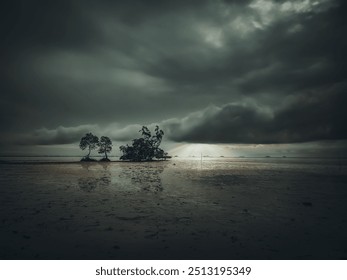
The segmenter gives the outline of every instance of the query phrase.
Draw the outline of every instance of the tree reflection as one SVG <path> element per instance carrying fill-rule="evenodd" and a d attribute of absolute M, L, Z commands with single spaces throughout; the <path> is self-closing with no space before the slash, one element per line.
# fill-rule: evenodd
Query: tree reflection
<path fill-rule="evenodd" d="M 85 164 L 81 164 L 83 168 L 84 172 L 84 176 L 79 178 L 78 181 L 78 185 L 81 190 L 85 192 L 92 192 L 101 187 L 106 187 L 110 185 L 111 183 L 111 172 L 109 171 L 109 167 L 107 163 L 91 163 L 87 164 L 83 163 Z M 98 170 L 94 171 L 93 169 L 96 168 L 100 169 L 99 168 L 101 164 L 103 170 L 102 171 Z"/>
<path fill-rule="evenodd" d="M 164 162 L 153 162 L 151 163 L 141 163 L 139 164 L 133 163 L 121 165 L 120 164 L 122 171 L 120 175 L 119 174 L 120 178 L 130 179 L 132 184 L 139 186 L 143 191 L 158 192 L 163 191 L 163 187 L 161 178 L 161 174 L 164 170 L 167 164 Z"/>

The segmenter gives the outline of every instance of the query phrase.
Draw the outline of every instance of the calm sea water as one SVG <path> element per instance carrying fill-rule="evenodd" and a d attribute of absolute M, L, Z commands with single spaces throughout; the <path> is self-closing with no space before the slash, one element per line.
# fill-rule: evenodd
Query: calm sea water
<path fill-rule="evenodd" d="M 23 156 L 5 157 L 1 157 L 0 155 L 0 161 L 15 162 L 76 162 L 80 161 L 82 157 L 78 156 Z M 110 159 L 114 161 L 119 160 L 119 156 L 109 156 Z M 103 157 L 92 157 L 99 161 Z"/>
<path fill-rule="evenodd" d="M 322 165 L 333 166 L 344 170 L 347 165 L 347 158 L 339 158 L 295 157 L 201 157 L 189 157 L 185 158 L 179 157 L 174 157 L 168 161 L 181 161 L 190 162 L 194 165 L 202 165 L 203 167 L 214 166 L 214 168 L 236 163 L 244 163 L 267 164 L 303 165 L 322 166 Z M 0 163 L 37 163 L 41 162 L 46 163 L 63 163 L 80 162 L 81 158 L 80 156 L 28 156 L 24 157 L 22 156 L 8 157 L 0 156 Z M 109 156 L 111 161 L 119 161 L 119 156 Z M 94 157 L 98 161 L 103 157 Z"/>

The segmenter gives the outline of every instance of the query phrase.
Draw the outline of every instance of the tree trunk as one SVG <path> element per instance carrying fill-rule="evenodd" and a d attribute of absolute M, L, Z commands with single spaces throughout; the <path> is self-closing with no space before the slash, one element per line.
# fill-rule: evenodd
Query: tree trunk
<path fill-rule="evenodd" d="M 105 150 L 105 158 L 108 159 L 106 149 Z"/>
<path fill-rule="evenodd" d="M 89 157 L 91 152 L 91 148 L 89 146 L 89 152 L 87 156 L 88 159 Z"/>

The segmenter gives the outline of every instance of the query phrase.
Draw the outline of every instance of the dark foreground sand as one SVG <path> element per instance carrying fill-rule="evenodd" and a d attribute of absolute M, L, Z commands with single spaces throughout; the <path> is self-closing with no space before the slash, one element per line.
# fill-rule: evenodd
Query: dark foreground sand
<path fill-rule="evenodd" d="M 216 160 L 204 160 L 201 166 L 200 160 L 176 160 L 146 163 L 119 163 L 27 164 L 0 164 L 0 259 L 347 259 L 347 187 L 346 162 L 335 160 L 280 159 L 220 159 Z"/>

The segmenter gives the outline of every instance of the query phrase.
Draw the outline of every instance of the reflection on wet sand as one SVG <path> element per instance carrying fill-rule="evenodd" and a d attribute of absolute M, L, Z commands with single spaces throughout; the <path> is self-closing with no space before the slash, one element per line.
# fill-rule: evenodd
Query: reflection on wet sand
<path fill-rule="evenodd" d="M 78 185 L 81 190 L 85 192 L 92 192 L 98 189 L 96 188 L 109 186 L 111 183 L 111 173 L 109 169 L 108 163 L 88 163 L 86 164 L 81 164 L 81 165 L 83 169 L 83 177 L 78 178 Z M 102 169 L 101 173 L 99 169 L 97 170 L 92 170 L 92 167 L 96 167 L 100 167 L 101 164 Z"/>
<path fill-rule="evenodd" d="M 139 186 L 141 190 L 153 192 L 160 192 L 164 189 L 160 175 L 164 171 L 166 164 L 162 162 L 158 163 L 153 163 L 152 165 L 148 165 L 134 164 L 134 166 L 124 165 L 120 165 L 121 169 L 121 172 L 119 176 L 122 179 L 130 180 L 132 184 Z"/>
<path fill-rule="evenodd" d="M 163 186 L 160 174 L 164 171 L 167 164 L 163 162 L 158 163 L 154 162 L 152 163 L 135 163 L 130 165 L 126 164 L 121 164 L 114 166 L 110 163 L 82 163 L 81 166 L 83 171 L 81 176 L 78 180 L 78 185 L 81 190 L 85 192 L 93 192 L 98 188 L 111 186 L 121 188 L 127 187 L 129 191 L 132 187 L 145 191 L 154 192 L 154 193 L 163 191 Z"/>
<path fill-rule="evenodd" d="M 345 173 L 334 162 L 318 160 L 312 161 L 285 159 L 278 163 L 273 160 L 246 159 L 241 161 L 224 159 L 216 161 L 203 162 L 202 168 L 197 168 L 197 161 L 179 160 L 168 162 L 150 162 L 142 163 L 124 162 L 69 164 L 31 164 L 3 165 L 0 169 L 0 231 L 5 241 L 0 244 L 0 258 L 7 259 L 213 259 L 346 259 L 345 235 L 347 231 L 345 198 L 347 194 Z M 342 167 L 345 172 L 345 162 Z"/>

